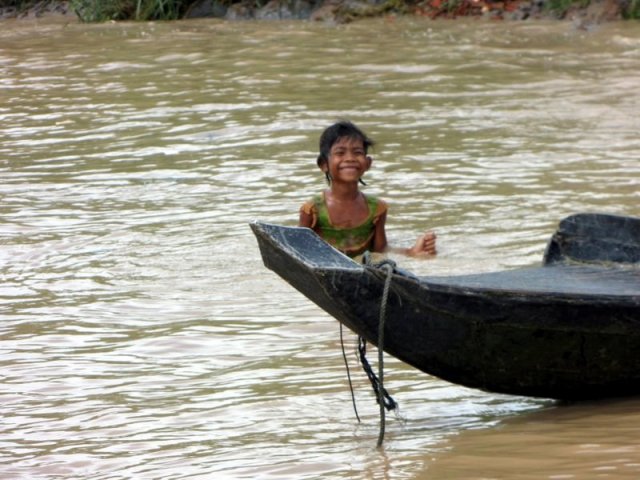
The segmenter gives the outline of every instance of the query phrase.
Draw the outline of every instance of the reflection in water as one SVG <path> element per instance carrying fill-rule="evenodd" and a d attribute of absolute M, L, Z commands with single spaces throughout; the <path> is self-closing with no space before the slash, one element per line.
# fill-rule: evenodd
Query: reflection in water
<path fill-rule="evenodd" d="M 7 23 L 0 33 L 0 273 L 2 355 L 0 472 L 3 478 L 390 478 L 475 478 L 481 469 L 496 477 L 588 477 L 609 471 L 634 473 L 639 457 L 635 447 L 633 401 L 560 407 L 548 400 L 508 397 L 469 390 L 423 375 L 388 358 L 386 384 L 400 403 L 401 417 L 388 419 L 384 451 L 375 450 L 378 416 L 366 377 L 353 372 L 362 425 L 353 416 L 339 347 L 337 324 L 263 267 L 247 224 L 254 219 L 293 224 L 301 202 L 324 187 L 314 161 L 318 133 L 338 117 L 350 117 L 378 141 L 367 189 L 390 201 L 389 238 L 398 246 L 424 228 L 435 228 L 440 238 L 440 256 L 433 261 L 399 258 L 403 266 L 424 275 L 474 272 L 536 264 L 558 219 L 577 210 L 638 214 L 638 71 L 640 35 L 628 24 L 608 25 L 586 35 L 562 24 L 500 24 L 386 19 L 335 27 L 314 24 L 199 21 L 167 23 L 84 25 Z"/>

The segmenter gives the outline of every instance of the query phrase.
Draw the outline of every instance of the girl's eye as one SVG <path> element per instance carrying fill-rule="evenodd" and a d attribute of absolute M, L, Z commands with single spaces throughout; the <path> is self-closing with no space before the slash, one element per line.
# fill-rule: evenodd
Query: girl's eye
<path fill-rule="evenodd" d="M 332 151 L 331 155 L 336 156 L 342 156 L 346 155 L 347 151 L 345 150 L 337 150 L 333 152 Z M 363 156 L 365 155 L 364 151 L 356 150 L 355 150 L 351 152 L 352 155 L 357 156 Z"/>

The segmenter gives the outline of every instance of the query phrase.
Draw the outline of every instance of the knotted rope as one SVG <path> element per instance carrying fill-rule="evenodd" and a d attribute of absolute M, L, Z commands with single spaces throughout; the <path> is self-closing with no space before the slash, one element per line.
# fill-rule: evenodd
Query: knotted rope
<path fill-rule="evenodd" d="M 361 361 L 374 390 L 380 409 L 380 426 L 377 447 L 381 447 L 384 439 L 386 419 L 385 410 L 394 410 L 398 407 L 394 399 L 390 396 L 384 387 L 384 333 L 388 301 L 392 277 L 396 265 L 393 261 L 386 259 L 381 262 L 376 264 L 372 264 L 370 256 L 366 252 L 364 258 L 364 263 L 368 265 L 386 270 L 387 274 L 385 280 L 382 298 L 380 307 L 378 331 L 378 377 L 376 378 L 365 357 L 366 349 L 366 340 L 360 336 L 359 341 L 363 348 L 360 348 L 361 356 Z M 365 365 L 369 367 L 368 370 Z"/>
<path fill-rule="evenodd" d="M 365 252 L 363 259 L 364 264 L 372 267 L 384 269 L 387 273 L 381 300 L 378 330 L 378 375 L 377 377 L 366 357 L 366 339 L 360 335 L 358 338 L 358 351 L 361 364 L 371 384 L 375 394 L 376 400 L 380 407 L 380 426 L 377 447 L 381 447 L 384 438 L 386 417 L 385 409 L 389 411 L 397 409 L 398 405 L 396 401 L 392 398 L 384 387 L 384 333 L 386 317 L 386 312 L 393 273 L 396 265 L 393 261 L 386 259 L 379 263 L 374 264 L 371 260 L 369 252 Z M 360 423 L 360 419 L 357 409 L 350 374 L 348 363 L 344 348 L 342 329 L 342 325 L 340 322 L 340 337 L 343 357 L 347 373 L 355 415 Z"/>

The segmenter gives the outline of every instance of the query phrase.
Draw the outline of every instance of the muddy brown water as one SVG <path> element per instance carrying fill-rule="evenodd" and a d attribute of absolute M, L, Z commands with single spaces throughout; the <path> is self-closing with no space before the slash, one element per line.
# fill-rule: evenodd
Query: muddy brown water
<path fill-rule="evenodd" d="M 0 32 L 0 341 L 0 479 L 313 479 L 540 479 L 637 478 L 640 474 L 640 399 L 571 404 L 479 392 L 432 378 L 387 358 L 385 383 L 400 405 L 400 415 L 388 417 L 384 448 L 377 451 L 378 411 L 366 379 L 355 363 L 353 336 L 346 338 L 362 424 L 355 421 L 341 356 L 337 323 L 263 267 L 247 223 L 255 219 L 294 225 L 299 205 L 325 186 L 314 161 L 319 131 L 338 117 L 352 118 L 378 142 L 365 190 L 382 196 L 392 205 L 387 234 L 395 245 L 409 244 L 417 232 L 431 227 L 438 232 L 440 255 L 432 261 L 396 257 L 400 265 L 419 274 L 453 274 L 506 269 L 539 263 L 548 237 L 562 217 L 582 210 L 638 215 L 640 164 L 640 31 L 634 24 L 614 23 L 586 32 L 565 23 L 430 22 L 417 19 L 378 19 L 337 27 L 307 23 L 226 23 L 214 20 L 169 23 L 80 25 L 62 22 L 3 22 Z"/>

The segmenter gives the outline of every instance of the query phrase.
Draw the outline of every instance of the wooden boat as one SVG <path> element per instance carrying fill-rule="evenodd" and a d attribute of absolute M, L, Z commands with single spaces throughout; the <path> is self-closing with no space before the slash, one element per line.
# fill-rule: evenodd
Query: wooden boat
<path fill-rule="evenodd" d="M 489 273 L 455 276 L 419 277 L 395 268 L 391 275 L 384 327 L 384 351 L 426 373 L 457 384 L 498 393 L 561 399 L 585 399 L 640 394 L 640 218 L 600 214 L 578 214 L 564 219 L 549 241 L 541 266 Z M 265 265 L 346 326 L 372 343 L 377 344 L 381 303 L 387 271 L 375 266 L 359 264 L 334 249 L 308 229 L 255 222 L 251 226 L 257 238 Z"/>

